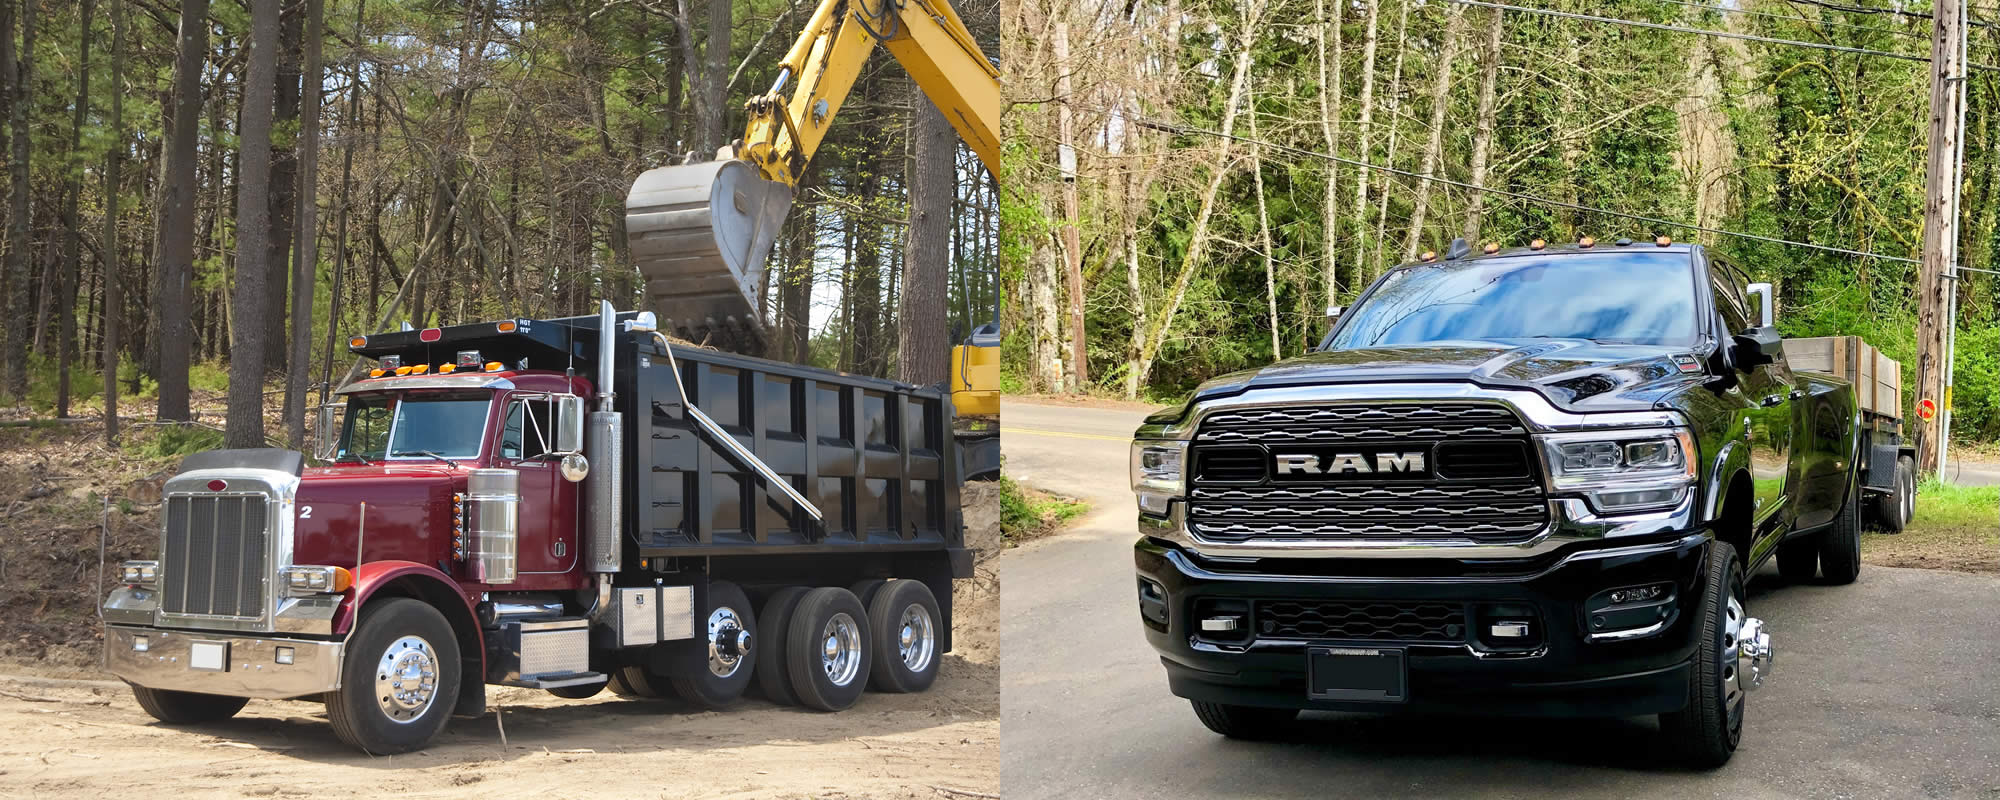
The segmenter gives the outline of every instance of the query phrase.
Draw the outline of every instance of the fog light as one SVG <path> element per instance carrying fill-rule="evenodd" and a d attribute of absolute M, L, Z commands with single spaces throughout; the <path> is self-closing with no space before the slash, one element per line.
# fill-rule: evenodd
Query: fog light
<path fill-rule="evenodd" d="M 280 646 L 275 649 L 275 654 L 274 659 L 276 663 L 283 665 L 290 665 L 294 664 L 295 658 L 295 651 L 294 647 Z"/>
<path fill-rule="evenodd" d="M 1520 639 L 1527 638 L 1531 635 L 1530 623 L 1523 621 L 1503 621 L 1492 624 L 1489 628 L 1489 635 L 1495 638 L 1512 639 Z"/>
<path fill-rule="evenodd" d="M 147 637 L 143 636 L 138 636 L 133 639 L 132 648 L 133 652 L 148 652 L 150 648 L 150 643 Z"/>
<path fill-rule="evenodd" d="M 1612 591 L 1609 595 L 1610 602 L 1614 604 L 1620 604 L 1653 600 L 1664 595 L 1668 588 L 1664 583 L 1648 586 L 1636 587 Z"/>
<path fill-rule="evenodd" d="M 1220 617 L 1211 617 L 1203 619 L 1201 625 L 1203 632 L 1233 632 L 1242 628 L 1242 618 L 1237 616 L 1222 616 Z"/>

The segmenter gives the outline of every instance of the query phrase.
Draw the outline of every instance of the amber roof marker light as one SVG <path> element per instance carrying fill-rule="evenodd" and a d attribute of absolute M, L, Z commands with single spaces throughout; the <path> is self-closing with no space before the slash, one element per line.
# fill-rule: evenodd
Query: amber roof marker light
<path fill-rule="evenodd" d="M 1483 246 L 1482 251 L 1485 254 L 1490 255 L 1498 252 L 1500 245 L 1496 242 L 1488 242 Z"/>
<path fill-rule="evenodd" d="M 1539 251 L 1545 248 L 1547 244 L 1545 240 L 1538 238 L 1531 240 L 1529 246 L 1530 250 Z"/>
<path fill-rule="evenodd" d="M 1436 253 L 1433 251 L 1427 250 L 1419 255 L 1420 262 L 1427 263 L 1436 260 Z"/>
<path fill-rule="evenodd" d="M 1656 237 L 1655 242 L 1656 246 L 1665 247 L 1672 245 L 1673 241 L 1670 237 L 1663 235 Z"/>
<path fill-rule="evenodd" d="M 1588 249 L 1594 246 L 1596 241 L 1593 237 L 1585 236 L 1579 239 L 1578 244 L 1579 248 Z"/>

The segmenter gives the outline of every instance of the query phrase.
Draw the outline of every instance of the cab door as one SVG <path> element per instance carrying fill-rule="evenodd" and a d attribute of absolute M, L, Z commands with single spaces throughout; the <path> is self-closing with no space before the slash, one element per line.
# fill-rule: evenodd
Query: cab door
<path fill-rule="evenodd" d="M 1772 361 L 1744 372 L 1739 386 L 1729 391 L 1740 396 L 1743 433 L 1748 446 L 1754 500 L 1752 517 L 1757 530 L 1761 532 L 1787 507 L 1792 480 L 1790 469 L 1794 404 L 1792 376 L 1781 351 L 1770 354 Z M 1758 324 L 1750 320 L 1746 298 L 1739 287 L 1718 267 L 1709 271 L 1716 307 L 1725 329 L 1719 333 L 1727 337 L 1744 332 Z"/>
<path fill-rule="evenodd" d="M 524 574 L 568 572 L 577 562 L 576 524 L 572 510 L 563 508 L 562 481 L 556 459 L 548 456 L 555 439 L 551 398 L 546 395 L 515 395 L 509 402 L 503 420 L 497 457 L 498 465 L 518 471 L 521 500 L 517 530 L 518 570 Z"/>

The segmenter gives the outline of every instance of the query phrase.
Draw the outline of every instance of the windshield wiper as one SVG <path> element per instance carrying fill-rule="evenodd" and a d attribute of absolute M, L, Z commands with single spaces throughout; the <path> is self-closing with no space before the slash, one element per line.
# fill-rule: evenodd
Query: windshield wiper
<path fill-rule="evenodd" d="M 456 469 L 457 465 L 453 460 L 435 452 L 426 450 L 417 450 L 415 451 L 398 451 L 396 455 L 403 456 L 416 455 L 427 456 L 438 460 Z"/>

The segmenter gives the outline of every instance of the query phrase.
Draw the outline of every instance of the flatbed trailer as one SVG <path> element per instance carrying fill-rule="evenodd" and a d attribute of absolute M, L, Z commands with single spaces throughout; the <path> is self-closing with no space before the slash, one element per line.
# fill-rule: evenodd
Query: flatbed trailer
<path fill-rule="evenodd" d="M 1800 337 L 1783 340 L 1786 358 L 1794 370 L 1832 375 L 1852 383 L 1861 415 L 1861 487 L 1871 497 L 1870 514 L 1881 528 L 1899 532 L 1913 516 L 1916 491 L 1914 446 L 1905 441 L 1901 365 L 1858 336 Z"/>

